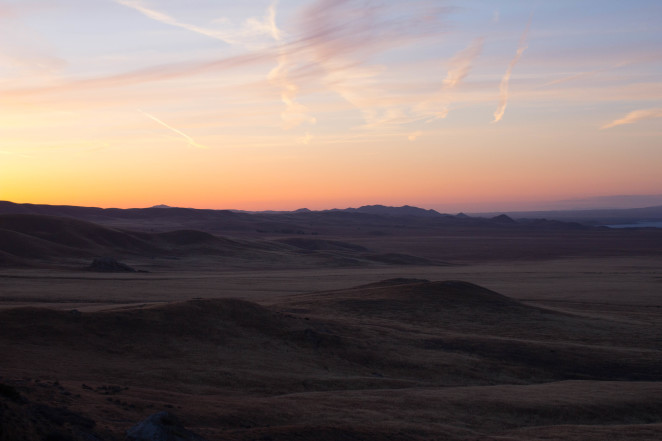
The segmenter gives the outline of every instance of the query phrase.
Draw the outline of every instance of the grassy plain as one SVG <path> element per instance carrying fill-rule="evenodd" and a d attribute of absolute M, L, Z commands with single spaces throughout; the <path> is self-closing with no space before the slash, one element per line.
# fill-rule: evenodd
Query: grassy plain
<path fill-rule="evenodd" d="M 86 258 L 66 258 L 61 265 L 0 268 L 0 348 L 4 356 L 0 366 L 0 441 L 10 441 L 20 432 L 25 440 L 60 439 L 81 441 L 89 432 L 106 441 L 122 440 L 127 429 L 146 416 L 164 409 L 176 413 L 189 429 L 213 440 L 662 440 L 662 253 L 657 243 L 632 243 L 620 235 L 592 249 L 593 239 L 560 241 L 557 233 L 530 235 L 507 234 L 484 241 L 470 235 L 429 238 L 422 234 L 380 237 L 356 234 L 326 238 L 351 242 L 381 255 L 400 253 L 432 260 L 436 265 L 338 264 L 340 253 L 306 264 L 306 254 L 287 256 L 289 265 L 247 259 L 243 267 L 223 256 L 193 253 L 173 258 L 128 255 L 122 260 L 145 273 L 97 273 L 84 270 Z"/>

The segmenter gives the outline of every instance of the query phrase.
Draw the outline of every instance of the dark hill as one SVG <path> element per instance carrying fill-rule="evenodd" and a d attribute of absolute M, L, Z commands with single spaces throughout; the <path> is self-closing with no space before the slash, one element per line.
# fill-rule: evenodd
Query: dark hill
<path fill-rule="evenodd" d="M 391 279 L 348 289 L 293 296 L 281 304 L 284 311 L 294 311 L 314 317 L 330 316 L 348 323 L 361 323 L 364 330 L 373 330 L 369 338 L 388 333 L 399 334 L 412 345 L 406 350 L 400 347 L 401 354 L 423 346 L 428 352 L 414 357 L 440 357 L 441 363 L 452 354 L 480 359 L 481 367 L 476 371 L 474 365 L 463 373 L 468 376 L 477 375 L 483 370 L 497 369 L 503 372 L 524 367 L 548 378 L 572 378 L 651 379 L 662 378 L 662 373 L 652 360 L 662 361 L 662 353 L 656 349 L 658 334 L 646 336 L 637 343 L 637 350 L 630 345 L 631 325 L 564 313 L 525 304 L 483 287 L 463 281 L 434 282 L 412 279 Z M 377 347 L 376 341 L 371 341 L 370 346 Z"/>
<path fill-rule="evenodd" d="M 367 251 L 366 248 L 359 245 L 340 241 L 319 239 L 299 238 L 284 238 L 277 241 L 300 249 L 313 251 L 314 250 L 326 250 L 349 251 Z"/>
<path fill-rule="evenodd" d="M 273 240 L 261 240 L 231 239 L 196 230 L 179 230 L 164 232 L 139 232 L 105 226 L 70 218 L 29 214 L 0 215 L 0 264 L 7 266 L 19 266 L 25 264 L 58 264 L 73 259 L 85 259 L 88 265 L 91 258 L 102 256 L 118 258 L 148 259 L 148 264 L 152 264 L 154 258 L 178 259 L 184 257 L 205 256 L 207 264 L 216 265 L 269 268 L 276 267 L 326 267 L 380 265 L 434 265 L 434 261 L 404 254 L 371 254 L 367 248 L 348 242 L 317 238 L 297 237 Z M 108 271 L 115 271 L 110 266 Z"/>
<path fill-rule="evenodd" d="M 0 388 L 0 440 L 124 440 L 127 428 L 163 407 L 185 415 L 188 427 L 208 439 L 279 440 L 412 440 L 544 439 L 536 436 L 511 437 L 505 430 L 542 427 L 549 439 L 563 439 L 568 421 L 579 428 L 607 426 L 601 437 L 576 439 L 609 439 L 614 424 L 631 424 L 647 430 L 658 420 L 662 406 L 659 383 L 662 379 L 659 325 L 648 318 L 573 315 L 540 310 L 474 284 L 457 281 L 436 282 L 399 278 L 342 290 L 271 299 L 271 307 L 234 299 L 207 299 L 148 306 L 138 305 L 99 312 L 58 311 L 36 308 L 0 309 L 0 348 L 3 354 Z M 17 424 L 29 429 L 47 429 L 28 436 L 16 430 Z M 622 426 L 619 439 L 631 439 L 631 427 Z M 48 435 L 54 429 L 63 436 Z M 43 400 L 48 407 L 36 407 Z"/>
<path fill-rule="evenodd" d="M 295 391 L 462 384 L 483 384 L 498 381 L 520 381 L 525 378 L 541 381 L 575 378 L 660 380 L 662 355 L 656 348 L 658 335 L 643 336 L 632 347 L 630 325 L 543 310 L 516 301 L 495 292 L 467 282 L 451 281 L 442 282 L 408 281 L 400 279 L 344 290 L 295 296 L 269 307 L 241 300 L 212 299 L 85 313 L 32 308 L 0 310 L 0 346 L 13 356 L 3 361 L 6 369 L 24 368 L 47 369 L 50 375 L 84 376 L 90 369 L 113 376 L 128 384 L 159 387 L 169 375 L 183 375 L 177 379 L 184 391 L 192 387 L 217 387 L 270 394 Z M 47 365 L 37 360 L 49 360 Z"/>
<path fill-rule="evenodd" d="M 61 246 L 82 250 L 92 253 L 101 253 L 120 249 L 125 251 L 142 252 L 155 252 L 155 247 L 149 243 L 149 236 L 142 233 L 128 232 L 100 226 L 92 223 L 69 218 L 64 218 L 51 216 L 29 215 L 0 215 L 0 228 L 29 236 Z"/>
<path fill-rule="evenodd" d="M 70 218 L 24 214 L 0 215 L 0 253 L 8 264 L 17 264 L 26 263 L 21 259 L 44 260 L 62 258 L 87 258 L 97 256 L 122 255 L 145 257 L 184 255 L 193 253 L 230 255 L 264 253 L 263 249 L 275 248 L 274 246 L 254 245 L 248 242 L 238 242 L 215 236 L 205 232 L 188 230 L 173 231 L 165 233 L 150 233 L 130 231 L 102 226 L 93 223 Z"/>
<path fill-rule="evenodd" d="M 5 335 L 28 341 L 56 342 L 61 338 L 66 337 L 67 341 L 83 344 L 90 343 L 100 336 L 108 346 L 123 345 L 126 341 L 147 342 L 153 339 L 162 340 L 180 338 L 211 339 L 216 341 L 232 336 L 240 337 L 242 328 L 255 329 L 272 334 L 282 334 L 287 326 L 272 312 L 256 304 L 236 299 L 216 299 L 214 300 L 199 300 L 113 311 L 107 311 L 84 314 L 37 308 L 20 308 L 0 311 L 3 331 Z"/>
<path fill-rule="evenodd" d="M 538 308 L 530 307 L 508 297 L 474 284 L 461 281 L 449 281 L 435 282 L 413 279 L 389 279 L 384 281 L 345 290 L 309 295 L 328 307 L 339 308 L 348 312 L 364 315 L 379 315 L 386 314 L 408 320 L 411 314 L 419 315 L 428 319 L 437 318 L 439 314 L 456 314 L 462 312 L 477 314 L 487 312 L 495 314 L 525 314 L 532 311 L 539 312 Z"/>
<path fill-rule="evenodd" d="M 373 214 L 391 216 L 402 216 L 425 217 L 448 217 L 448 216 L 431 209 L 424 209 L 407 205 L 399 207 L 395 207 L 380 205 L 368 205 L 357 208 L 349 208 L 340 211 L 355 212 Z"/>
<path fill-rule="evenodd" d="M 81 257 L 89 255 L 89 253 L 78 248 L 56 243 L 27 234 L 20 232 L 4 229 L 0 229 L 0 252 L 4 255 L 8 262 L 18 263 L 23 259 L 43 259 L 55 257 L 65 257 L 69 256 L 76 257 Z"/>
<path fill-rule="evenodd" d="M 493 222 L 504 225 L 509 225 L 516 224 L 516 223 L 513 219 L 508 216 L 504 214 L 502 214 L 489 219 Z"/>
<path fill-rule="evenodd" d="M 454 232 L 465 234 L 472 231 L 535 230 L 541 226 L 535 223 L 522 223 L 503 216 L 492 219 L 465 216 L 454 216 L 412 206 L 391 207 L 380 205 L 368 205 L 357 208 L 338 209 L 315 211 L 301 209 L 289 212 L 284 211 L 244 212 L 238 211 L 183 208 L 136 208 L 128 209 L 20 204 L 0 201 L 0 214 L 34 214 L 74 218 L 127 230 L 157 232 L 176 230 L 197 230 L 225 236 L 229 235 L 253 238 L 270 238 L 280 235 L 320 235 L 346 238 L 368 234 L 394 236 L 431 234 Z M 562 231 L 564 223 L 555 223 L 554 228 Z"/>

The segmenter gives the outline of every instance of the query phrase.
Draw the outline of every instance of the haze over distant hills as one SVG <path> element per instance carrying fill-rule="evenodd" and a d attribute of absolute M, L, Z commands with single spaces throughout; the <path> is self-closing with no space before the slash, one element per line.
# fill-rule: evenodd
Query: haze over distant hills
<path fill-rule="evenodd" d="M 543 199 L 537 200 L 511 200 L 505 199 L 492 202 L 486 202 L 456 201 L 452 203 L 432 203 L 424 205 L 439 211 L 454 213 L 460 211 L 471 213 L 516 212 L 553 211 L 608 209 L 625 209 L 658 206 L 662 206 L 662 194 L 632 194 L 628 195 L 615 195 L 547 200 Z"/>
<path fill-rule="evenodd" d="M 588 225 L 637 224 L 641 222 L 662 222 L 662 205 L 639 208 L 619 209 L 564 210 L 546 211 L 525 211 L 505 212 L 509 216 L 518 219 L 537 219 L 542 218 L 563 221 L 577 222 Z M 490 212 L 486 213 L 475 213 L 474 216 L 483 217 L 493 217 L 504 212 Z"/>
<path fill-rule="evenodd" d="M 561 200 L 547 204 L 544 210 L 578 210 L 601 209 L 624 209 L 645 207 L 662 205 L 662 195 L 616 195 L 593 197 Z"/>
<path fill-rule="evenodd" d="M 406 205 L 398 207 L 379 205 L 367 205 L 356 208 L 317 210 L 302 208 L 292 211 L 258 211 L 201 209 L 174 207 L 163 204 L 156 205 L 148 208 L 132 208 L 126 209 L 34 204 L 20 204 L 0 200 L 0 214 L 37 214 L 70 217 L 117 226 L 141 220 L 145 221 L 150 220 L 150 230 L 161 231 L 176 228 L 194 228 L 209 231 L 210 222 L 222 221 L 226 228 L 231 224 L 235 226 L 230 228 L 241 230 L 248 224 L 261 223 L 255 228 L 267 231 L 277 228 L 277 224 L 297 222 L 317 223 L 326 221 L 337 224 L 340 219 L 345 223 L 352 219 L 362 222 L 374 223 L 380 217 L 393 220 L 395 218 L 408 218 L 410 222 L 442 221 L 446 223 L 463 222 L 483 222 L 504 214 L 513 219 L 522 220 L 540 220 L 572 222 L 590 225 L 631 224 L 639 222 L 662 222 L 662 204 L 654 206 L 639 206 L 635 208 L 616 208 L 528 211 L 515 211 L 497 210 L 488 212 L 448 214 L 432 209 L 427 209 Z M 630 201 L 630 203 L 654 200 L 659 196 L 615 196 L 589 199 L 595 203 L 599 200 L 606 204 L 610 201 Z"/>

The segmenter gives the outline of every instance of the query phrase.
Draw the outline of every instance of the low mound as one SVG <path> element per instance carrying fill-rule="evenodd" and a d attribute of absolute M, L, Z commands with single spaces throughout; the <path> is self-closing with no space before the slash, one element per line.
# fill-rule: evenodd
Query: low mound
<path fill-rule="evenodd" d="M 523 306 L 522 304 L 506 296 L 478 285 L 469 282 L 461 281 L 443 281 L 439 282 L 428 282 L 412 284 L 407 292 L 403 291 L 396 295 L 401 298 L 406 298 L 411 301 L 423 301 L 429 303 L 437 303 L 446 306 L 464 306 L 483 307 L 487 305 L 495 307 L 506 307 Z"/>
<path fill-rule="evenodd" d="M 301 249 L 311 251 L 367 251 L 367 249 L 359 245 L 340 241 L 320 239 L 300 238 L 286 238 L 276 241 Z"/>
<path fill-rule="evenodd" d="M 95 258 L 87 269 L 91 271 L 102 272 L 138 272 L 130 266 L 109 257 L 101 257 L 99 258 Z"/>
<path fill-rule="evenodd" d="M 427 265 L 434 266 L 443 264 L 424 258 L 405 254 L 395 253 L 386 253 L 382 254 L 374 254 L 364 256 L 368 259 L 377 262 L 394 265 Z"/>
<path fill-rule="evenodd" d="M 357 341 L 346 342 L 337 329 L 319 320 L 306 318 L 271 310 L 253 303 L 236 299 L 210 299 L 128 309 L 109 310 L 98 312 L 60 311 L 41 308 L 20 308 L 0 310 L 0 348 L 11 355 L 2 369 L 24 371 L 29 365 L 34 376 L 47 371 L 49 375 L 83 379 L 90 371 L 111 372 L 117 382 L 140 386 L 163 387 L 165 378 L 190 391 L 189 385 L 202 388 L 217 387 L 243 391 L 256 390 L 271 393 L 283 393 L 318 388 L 344 388 L 367 384 L 377 388 L 381 380 L 361 375 L 367 369 L 360 364 L 348 363 L 347 359 L 367 359 L 366 348 Z M 338 377 L 328 377 L 328 369 L 337 369 L 348 374 Z"/>
<path fill-rule="evenodd" d="M 19 308 L 0 311 L 0 334 L 16 343 L 73 347 L 86 351 L 120 351 L 127 354 L 133 353 L 150 357 L 156 354 L 175 354 L 183 349 L 181 345 L 199 344 L 206 345 L 230 344 L 252 347 L 260 340 L 271 340 L 282 337 L 288 333 L 290 320 L 254 303 L 236 299 L 215 299 L 211 300 L 197 300 L 140 308 L 84 313 L 76 311 L 60 311 L 41 308 Z"/>
<path fill-rule="evenodd" d="M 560 314 L 527 305 L 483 287 L 465 281 L 441 281 L 437 282 L 403 279 L 389 279 L 384 281 L 345 290 L 318 293 L 293 297 L 290 304 L 313 309 L 332 310 L 344 315 L 348 314 L 357 317 L 394 320 L 417 326 L 425 324 L 427 326 L 455 327 L 492 326 L 504 320 L 517 317 L 519 323 L 534 316 Z"/>
<path fill-rule="evenodd" d="M 396 306 L 410 305 L 414 307 L 427 308 L 469 308 L 482 309 L 486 308 L 495 309 L 530 308 L 517 301 L 496 292 L 472 283 L 461 281 L 443 281 L 433 282 L 416 279 L 388 279 L 384 281 L 334 293 L 333 298 L 330 302 L 348 305 L 364 306 L 366 310 L 378 310 L 383 307 L 390 308 L 389 304 Z"/>
<path fill-rule="evenodd" d="M 369 288 L 384 287 L 398 285 L 404 285 L 416 283 L 429 283 L 430 281 L 426 279 L 406 278 L 391 278 L 393 279 L 388 279 L 377 282 L 372 283 L 359 286 L 358 288 Z"/>

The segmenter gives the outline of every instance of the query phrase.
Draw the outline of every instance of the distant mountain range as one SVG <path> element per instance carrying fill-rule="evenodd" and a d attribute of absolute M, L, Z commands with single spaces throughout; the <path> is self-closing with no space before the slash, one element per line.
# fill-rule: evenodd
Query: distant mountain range
<path fill-rule="evenodd" d="M 162 204 L 147 208 L 137 208 L 125 209 L 31 204 L 19 204 L 0 200 L 0 214 L 32 214 L 67 217 L 115 227 L 136 229 L 155 232 L 186 228 L 210 232 L 214 234 L 251 234 L 256 233 L 297 234 L 323 234 L 340 229 L 368 229 L 383 233 L 404 228 L 428 228 L 441 227 L 452 228 L 481 227 L 578 228 L 581 224 L 590 226 L 634 223 L 642 221 L 662 221 L 662 206 L 627 209 L 497 212 L 467 214 L 461 213 L 454 215 L 407 205 L 398 207 L 379 205 L 369 205 L 353 208 L 314 211 L 304 208 L 293 211 L 264 211 L 254 212 L 235 210 L 215 210 L 172 207 Z"/>
<path fill-rule="evenodd" d="M 410 206 L 390 207 L 379 205 L 320 211 L 301 209 L 289 212 L 243 212 L 228 210 L 206 210 L 160 206 L 129 209 L 23 204 L 0 202 L 0 266 L 71 265 L 79 267 L 100 255 L 142 260 L 137 269 L 149 270 L 150 266 L 181 259 L 232 268 L 320 267 L 394 265 L 443 265 L 454 260 L 504 258 L 521 259 L 590 254 L 609 255 L 626 252 L 643 254 L 658 252 L 662 231 L 656 228 L 621 231 L 587 225 L 624 213 L 651 216 L 662 211 L 662 206 L 643 209 L 599 212 L 604 218 L 595 217 L 597 211 L 581 212 L 563 220 L 554 220 L 552 216 L 564 213 L 519 213 L 519 217 L 501 213 L 483 217 L 462 214 L 452 215 Z M 584 223 L 569 222 L 580 218 Z"/>
<path fill-rule="evenodd" d="M 406 216 L 429 217 L 446 217 L 450 215 L 440 213 L 431 209 L 424 209 L 407 205 L 399 207 L 394 207 L 379 205 L 368 205 L 357 208 L 352 208 L 328 210 L 329 211 L 339 211 L 363 213 L 390 216 Z"/>
<path fill-rule="evenodd" d="M 391 216 L 417 216 L 428 217 L 449 216 L 448 214 L 444 214 L 432 209 L 425 209 L 407 205 L 399 207 L 386 206 L 382 205 L 367 205 L 357 208 L 353 208 L 320 210 L 315 212 L 343 212 L 361 213 Z M 269 214 L 304 213 L 310 213 L 315 211 L 305 208 L 301 208 L 293 211 L 277 211 L 273 210 L 257 211 L 233 210 L 229 210 L 238 213 Z M 150 208 L 173 208 L 166 205 L 157 205 Z"/>
<path fill-rule="evenodd" d="M 533 220 L 516 221 L 509 216 L 500 213 L 488 218 L 469 216 L 465 214 L 451 215 L 411 206 L 391 207 L 380 205 L 372 205 L 353 208 L 314 211 L 303 209 L 287 212 L 249 212 L 233 210 L 220 210 L 181 208 L 160 205 L 148 208 L 136 208 L 128 209 L 22 204 L 0 201 L 0 214 L 30 214 L 73 218 L 112 227 L 150 232 L 159 232 L 183 229 L 192 229 L 216 234 L 238 236 L 310 234 L 358 234 L 363 235 L 367 232 L 374 235 L 428 234 L 433 230 L 441 228 L 446 232 L 450 229 L 483 228 L 577 228 L 582 226 L 576 224 L 537 219 Z"/>

